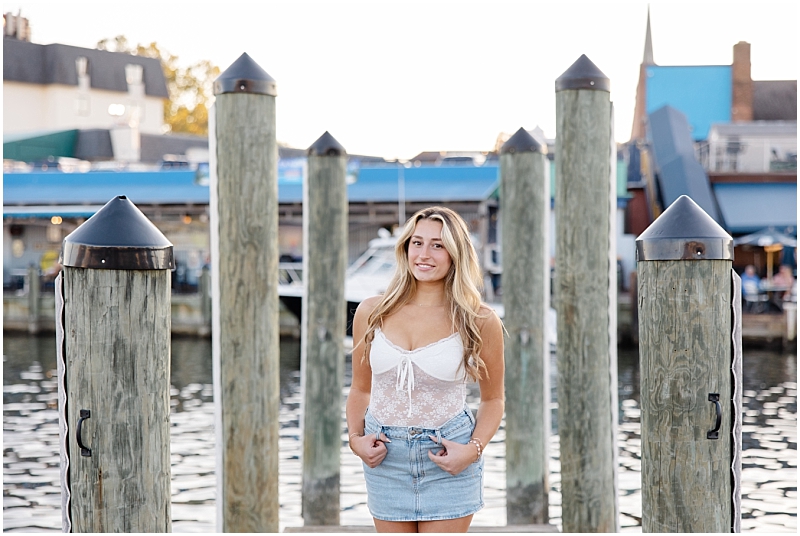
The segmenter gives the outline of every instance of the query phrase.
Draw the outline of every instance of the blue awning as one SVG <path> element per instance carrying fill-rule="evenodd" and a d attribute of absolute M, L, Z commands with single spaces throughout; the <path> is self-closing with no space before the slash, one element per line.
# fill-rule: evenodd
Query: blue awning
<path fill-rule="evenodd" d="M 495 164 L 487 164 L 483 166 L 444 165 L 403 168 L 394 165 L 386 166 L 363 167 L 359 170 L 357 181 L 348 187 L 349 202 L 397 202 L 400 194 L 401 180 L 405 201 L 410 202 L 437 202 L 482 201 L 488 199 L 496 189 L 499 183 L 499 166 Z"/>
<path fill-rule="evenodd" d="M 53 171 L 22 173 L 3 173 L 3 192 L 4 214 L 9 206 L 20 205 L 103 205 L 116 196 L 125 195 L 135 204 L 209 204 L 209 190 L 207 185 L 201 184 L 195 171 L 189 170 L 171 170 L 167 171 L 137 172 L 113 172 L 64 173 L 59 171 Z"/>
<path fill-rule="evenodd" d="M 73 218 L 88 218 L 94 215 L 104 205 L 56 205 L 34 206 L 3 206 L 3 218 L 50 218 L 54 216 Z"/>
<path fill-rule="evenodd" d="M 89 216 L 111 199 L 119 195 L 124 195 L 137 205 L 179 205 L 188 204 L 203 205 L 209 203 L 209 189 L 207 179 L 203 174 L 192 170 L 162 170 L 158 171 L 123 171 L 72 173 L 52 171 L 17 173 L 3 173 L 4 217 Z M 483 166 L 430 166 L 402 168 L 405 198 L 409 202 L 436 202 L 481 201 L 490 197 L 497 188 L 499 181 L 499 167 L 495 164 Z M 364 166 L 359 169 L 357 181 L 347 187 L 349 202 L 398 202 L 400 170 L 398 166 Z M 281 178 L 279 173 L 278 203 L 302 203 L 303 194 L 302 181 L 297 178 Z"/>
<path fill-rule="evenodd" d="M 796 229 L 797 223 L 797 185 L 790 183 L 775 183 L 767 184 L 745 183 L 719 183 L 713 185 L 716 198 L 724 220 L 726 230 L 732 234 L 751 233 L 767 227 L 773 227 L 780 230 L 789 228 Z"/>

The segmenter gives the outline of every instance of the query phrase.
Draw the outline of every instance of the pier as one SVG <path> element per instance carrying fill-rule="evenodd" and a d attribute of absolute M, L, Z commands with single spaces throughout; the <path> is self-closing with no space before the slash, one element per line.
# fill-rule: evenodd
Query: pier
<path fill-rule="evenodd" d="M 742 337 L 744 345 L 778 347 L 791 349 L 796 347 L 796 308 L 788 303 L 783 313 L 742 314 Z M 211 328 L 210 313 L 203 310 L 209 297 L 202 293 L 183 293 L 173 292 L 171 308 L 172 314 L 172 335 L 180 337 L 209 337 Z M 29 308 L 30 298 L 25 290 L 3 293 L 3 330 L 12 333 L 29 333 L 30 323 Z M 617 296 L 617 331 L 619 344 L 624 347 L 638 344 L 638 329 L 634 313 L 630 305 L 635 302 L 635 294 L 620 292 Z M 38 316 L 36 322 L 36 333 L 54 333 L 55 329 L 53 314 L 54 298 L 52 290 L 42 290 L 39 296 Z M 300 324 L 298 318 L 281 302 L 279 309 L 279 330 L 281 338 L 300 339 Z"/>
<path fill-rule="evenodd" d="M 215 82 L 216 105 L 210 111 L 210 270 L 204 270 L 196 295 L 171 292 L 168 270 L 174 267 L 171 243 L 159 233 L 158 248 L 169 248 L 168 263 L 114 267 L 102 255 L 90 260 L 67 254 L 72 240 L 99 220 L 91 219 L 64 239 L 62 275 L 56 280 L 57 404 L 41 373 L 11 377 L 9 393 L 23 395 L 7 423 L 24 431 L 28 414 L 42 409 L 27 394 L 47 401 L 45 411 L 57 407 L 61 441 L 56 441 L 62 496 L 73 496 L 62 507 L 63 527 L 87 531 L 197 529 L 196 519 L 224 532 L 372 532 L 361 463 L 348 452 L 340 398 L 349 389 L 344 313 L 348 226 L 345 150 L 326 132 L 309 151 L 309 175 L 303 182 L 303 260 L 306 279 L 300 319 L 279 302 L 279 210 L 275 121 L 276 83 L 245 53 Z M 761 511 L 741 500 L 747 481 L 762 482 L 764 474 L 741 472 L 744 430 L 755 436 L 777 427 L 789 446 L 778 456 L 782 480 L 796 473 L 796 433 L 779 423 L 752 423 L 740 403 L 765 400 L 764 382 L 755 393 L 742 376 L 740 287 L 732 268 L 733 244 L 716 258 L 701 225 L 686 223 L 689 233 L 664 248 L 658 218 L 637 241 L 639 284 L 628 299 L 618 299 L 616 159 L 609 80 L 583 55 L 556 81 L 558 134 L 555 163 L 556 221 L 554 296 L 550 296 L 549 203 L 544 149 L 523 129 L 501 149 L 506 251 L 504 302 L 508 329 L 506 413 L 499 432 L 486 447 L 486 507 L 477 514 L 470 532 L 614 532 L 626 529 L 738 530 L 744 513 Z M 47 330 L 47 294 L 34 265 L 5 317 L 32 337 Z M 210 344 L 210 364 L 204 361 L 204 380 L 172 388 L 171 336 L 183 333 Z M 768 391 L 781 396 L 761 411 L 791 420 L 796 413 L 796 368 Z M 779 316 L 786 328 L 779 333 L 763 321 L 744 336 L 791 346 L 796 339 L 796 309 L 789 304 Z M 158 474 L 157 505 L 144 508 L 117 492 L 133 479 L 147 477 Z M 24 438 L 10 437 L 22 476 L 3 493 L 25 502 L 26 469 Z M 667 477 L 661 460 L 676 460 L 685 450 L 711 452 L 712 459 L 690 457 L 695 474 L 671 463 Z M 118 243 L 103 244 L 101 255 L 129 253 L 128 233 L 115 229 Z M 299 350 L 285 368 L 281 335 L 300 336 Z M 556 352 L 551 352 L 546 330 L 551 302 L 558 314 Z M 128 402 L 125 409 L 144 410 L 129 416 L 114 404 L 103 407 L 105 388 Z M 684 365 L 709 359 L 716 368 L 709 378 Z M 156 375 L 158 389 L 121 382 L 129 371 L 132 380 Z M 480 405 L 480 393 L 473 383 L 466 401 L 473 412 Z M 142 456 L 160 460 L 158 468 L 137 471 Z M 709 412 L 716 408 L 716 427 L 701 438 Z M 625 356 L 618 341 L 640 343 L 640 350 Z M 35 389 L 17 388 L 14 380 L 41 379 Z M 133 424 L 128 446 L 125 434 L 97 435 Z M 657 503 L 665 491 L 678 492 L 667 508 Z M 82 422 L 95 453 L 89 464 L 90 450 L 82 444 Z M 796 499 L 796 490 L 780 481 L 783 497 Z M 700 506 L 711 508 L 714 524 L 705 524 Z M 683 195 L 662 214 L 666 217 L 676 205 L 695 202 Z M 698 389 L 708 392 L 709 406 L 698 403 Z M 137 343 L 149 344 L 153 352 L 130 351 Z M 100 411 L 79 409 L 87 397 Z M 720 226 L 719 231 L 727 244 L 733 239 Z M 95 244 L 75 241 L 89 252 Z M 156 528 L 130 523 L 157 522 Z"/>

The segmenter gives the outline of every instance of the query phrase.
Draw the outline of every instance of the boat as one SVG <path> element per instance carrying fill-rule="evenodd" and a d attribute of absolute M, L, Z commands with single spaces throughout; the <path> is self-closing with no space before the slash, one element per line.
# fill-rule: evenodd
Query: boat
<path fill-rule="evenodd" d="M 347 335 L 352 336 L 352 321 L 355 310 L 362 301 L 370 297 L 384 293 L 395 271 L 396 266 L 395 247 L 398 237 L 385 229 L 380 229 L 376 238 L 369 241 L 368 248 L 347 269 L 345 277 L 345 296 L 347 315 Z M 286 307 L 300 319 L 302 312 L 302 299 L 305 291 L 302 276 L 302 263 L 279 263 L 279 274 L 280 280 L 278 288 L 280 298 Z M 547 318 L 547 337 L 550 350 L 555 352 L 556 334 L 556 311 L 550 306 Z M 502 302 L 490 301 L 486 303 L 493 308 L 502 319 L 505 315 Z"/>
<path fill-rule="evenodd" d="M 394 255 L 394 247 L 398 238 L 384 229 L 380 229 L 376 238 L 370 240 L 368 247 L 347 269 L 345 276 L 345 297 L 347 312 L 347 334 L 351 335 L 352 319 L 355 311 L 359 304 L 368 297 L 384 293 L 394 273 L 396 263 Z M 302 314 L 302 301 L 305 291 L 303 280 L 303 264 L 294 262 L 279 263 L 279 280 L 278 291 L 280 299 L 286 307 L 300 319 Z"/>

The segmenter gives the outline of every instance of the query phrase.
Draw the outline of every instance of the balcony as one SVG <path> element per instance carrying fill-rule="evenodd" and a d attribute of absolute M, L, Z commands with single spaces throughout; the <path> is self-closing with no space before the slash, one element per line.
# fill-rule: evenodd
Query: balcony
<path fill-rule="evenodd" d="M 797 171 L 797 142 L 795 122 L 754 122 L 750 123 L 712 125 L 708 139 L 695 144 L 695 151 L 698 160 L 708 173 L 734 173 L 755 174 Z"/>

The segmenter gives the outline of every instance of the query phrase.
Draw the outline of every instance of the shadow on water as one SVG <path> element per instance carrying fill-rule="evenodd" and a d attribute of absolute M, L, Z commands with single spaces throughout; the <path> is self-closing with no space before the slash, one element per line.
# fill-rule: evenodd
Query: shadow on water
<path fill-rule="evenodd" d="M 179 390 L 191 384 L 211 384 L 213 376 L 212 365 L 212 352 L 211 341 L 207 339 L 184 337 L 177 337 L 172 339 L 171 356 L 171 384 Z M 286 338 L 280 341 L 280 363 L 281 385 L 287 384 L 293 372 L 299 370 L 300 364 L 300 344 L 298 340 Z M 52 365 L 55 366 L 55 358 Z"/>

